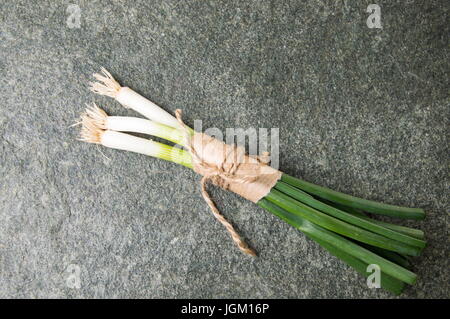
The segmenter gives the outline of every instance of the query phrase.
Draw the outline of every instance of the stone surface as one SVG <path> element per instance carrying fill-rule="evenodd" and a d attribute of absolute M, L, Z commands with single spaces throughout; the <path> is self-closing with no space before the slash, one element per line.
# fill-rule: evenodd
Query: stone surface
<path fill-rule="evenodd" d="M 108 98 L 93 95 L 86 89 L 92 73 L 105 66 L 122 82 L 171 111 L 182 107 L 188 124 L 203 118 L 203 127 L 278 127 L 280 132 L 282 170 L 318 184 L 358 196 L 400 205 L 423 207 L 429 216 L 422 222 L 402 222 L 425 230 L 429 244 L 422 257 L 414 259 L 414 269 L 420 277 L 416 285 L 407 289 L 401 298 L 449 298 L 448 200 L 449 194 L 449 98 L 448 3 L 444 1 L 376 1 L 381 7 L 383 29 L 370 29 L 366 26 L 368 1 L 311 2 L 301 1 L 22 1 L 2 0 L 0 10 L 0 297 L 101 298 L 210 297 L 249 298 L 391 298 L 390 293 L 368 289 L 363 278 L 296 230 L 251 203 L 217 189 L 211 189 L 218 206 L 259 253 L 259 258 L 247 258 L 236 249 L 221 225 L 214 220 L 200 194 L 197 175 L 174 164 L 76 141 L 78 129 L 71 127 L 86 104 L 94 101 L 114 115 L 136 115 Z M 78 4 L 81 10 L 80 28 L 69 28 L 70 3 Z"/>

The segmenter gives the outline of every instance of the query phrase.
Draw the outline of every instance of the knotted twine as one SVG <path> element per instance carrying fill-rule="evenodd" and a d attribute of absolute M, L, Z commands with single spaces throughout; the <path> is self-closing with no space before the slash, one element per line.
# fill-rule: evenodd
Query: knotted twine
<path fill-rule="evenodd" d="M 181 110 L 177 109 L 175 113 L 176 117 L 185 136 L 185 147 L 191 155 L 193 160 L 193 170 L 203 176 L 200 182 L 202 195 L 205 201 L 218 221 L 225 227 L 240 250 L 249 255 L 256 256 L 256 252 L 241 238 L 232 225 L 220 212 L 212 200 L 206 188 L 206 185 L 208 181 L 226 190 L 230 190 L 255 203 L 267 195 L 271 189 L 281 177 L 281 172 L 267 165 L 269 156 L 268 152 L 260 156 L 250 156 L 245 154 L 245 149 L 239 146 L 226 144 L 212 137 L 205 134 L 196 132 L 191 136 L 190 130 L 183 121 L 181 117 Z"/>

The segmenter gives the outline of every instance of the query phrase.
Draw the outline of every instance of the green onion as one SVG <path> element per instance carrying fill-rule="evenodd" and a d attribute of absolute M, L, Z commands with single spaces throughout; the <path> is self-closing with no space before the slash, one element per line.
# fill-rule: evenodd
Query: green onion
<path fill-rule="evenodd" d="M 163 124 L 150 120 L 134 117 L 112 116 L 108 116 L 106 112 L 101 109 L 94 103 L 86 109 L 85 113 L 82 118 L 86 121 L 90 121 L 92 125 L 91 126 L 95 125 L 98 129 L 125 132 L 138 133 L 155 136 L 172 142 L 176 144 L 183 145 L 184 143 L 184 135 L 179 130 Z"/>
<path fill-rule="evenodd" d="M 177 119 L 169 113 L 151 101 L 142 96 L 128 87 L 122 87 L 112 76 L 106 69 L 102 68 L 101 71 L 102 74 L 97 73 L 93 75 L 98 82 L 90 82 L 90 89 L 95 93 L 108 96 L 115 99 L 126 108 L 130 108 L 140 113 L 149 119 L 174 128 L 178 128 L 179 126 Z"/>
<path fill-rule="evenodd" d="M 404 255 L 418 256 L 425 246 L 424 233 L 420 230 L 372 219 L 364 214 L 365 212 L 403 218 L 423 219 L 425 215 L 423 209 L 401 207 L 358 198 L 328 189 L 282 173 L 281 178 L 265 197 L 256 204 L 285 221 L 299 230 L 360 273 L 368 277 L 367 267 L 372 264 L 379 265 L 381 272 L 381 286 L 394 294 L 400 294 L 406 284 L 414 284 L 417 277 L 410 269 L 410 262 Z M 110 116 L 96 106 L 87 109 L 82 118 L 81 140 L 88 142 L 101 144 L 107 147 L 135 152 L 174 162 L 193 169 L 193 160 L 190 153 L 181 149 L 121 132 L 140 133 L 165 139 L 181 146 L 185 145 L 185 134 L 193 135 L 194 131 L 186 126 L 186 134 L 176 118 L 139 94 L 126 87 L 122 87 L 104 68 L 103 75 L 96 74 L 97 83 L 91 83 L 91 88 L 94 92 L 112 97 L 126 107 L 131 108 L 145 116 L 148 120 L 138 118 Z"/>

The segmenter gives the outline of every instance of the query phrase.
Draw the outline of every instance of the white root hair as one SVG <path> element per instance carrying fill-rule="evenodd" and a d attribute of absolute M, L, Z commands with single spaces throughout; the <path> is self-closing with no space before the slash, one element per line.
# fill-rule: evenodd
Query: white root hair
<path fill-rule="evenodd" d="M 94 78 L 100 82 L 90 82 L 90 90 L 95 93 L 108 96 L 113 98 L 117 98 L 116 97 L 121 87 L 120 85 L 106 69 L 102 67 L 101 70 L 102 74 L 97 73 L 93 74 Z"/>
<path fill-rule="evenodd" d="M 101 144 L 101 137 L 106 128 L 106 120 L 108 116 L 105 111 L 101 109 L 94 103 L 93 105 L 87 108 L 85 112 L 81 116 L 81 121 L 80 123 L 82 126 L 79 140 L 90 143 Z"/>
<path fill-rule="evenodd" d="M 85 111 L 85 114 L 91 118 L 91 119 L 99 128 L 103 129 L 107 129 L 106 120 L 107 122 L 108 115 L 105 111 L 100 108 L 94 103 L 90 106 L 86 104 L 87 107 Z"/>

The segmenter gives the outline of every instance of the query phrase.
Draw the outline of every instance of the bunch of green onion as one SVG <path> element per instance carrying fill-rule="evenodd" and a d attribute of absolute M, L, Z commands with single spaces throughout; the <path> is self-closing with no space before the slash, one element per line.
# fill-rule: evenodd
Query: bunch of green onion
<path fill-rule="evenodd" d="M 368 266 L 374 264 L 378 266 L 381 272 L 381 287 L 395 294 L 400 294 L 407 284 L 414 284 L 417 276 L 411 270 L 410 257 L 420 255 L 425 246 L 424 233 L 420 230 L 381 221 L 372 218 L 365 213 L 377 214 L 405 219 L 422 219 L 426 216 L 422 209 L 401 207 L 363 199 L 337 192 L 283 173 L 281 178 L 265 197 L 256 204 L 293 226 L 364 276 L 369 276 Z M 82 116 L 81 140 L 88 142 L 101 144 L 107 147 L 135 152 L 177 163 L 193 169 L 193 163 L 190 153 L 176 146 L 171 146 L 123 132 L 140 133 L 155 136 L 183 146 L 185 142 L 185 135 L 176 118 L 153 103 L 130 89 L 119 85 L 107 71 L 103 69 L 104 75 L 95 74 L 96 79 L 101 82 L 92 83 L 92 90 L 97 93 L 113 97 L 123 105 L 140 113 L 149 119 L 129 117 L 109 116 L 96 106 L 89 107 Z"/>

